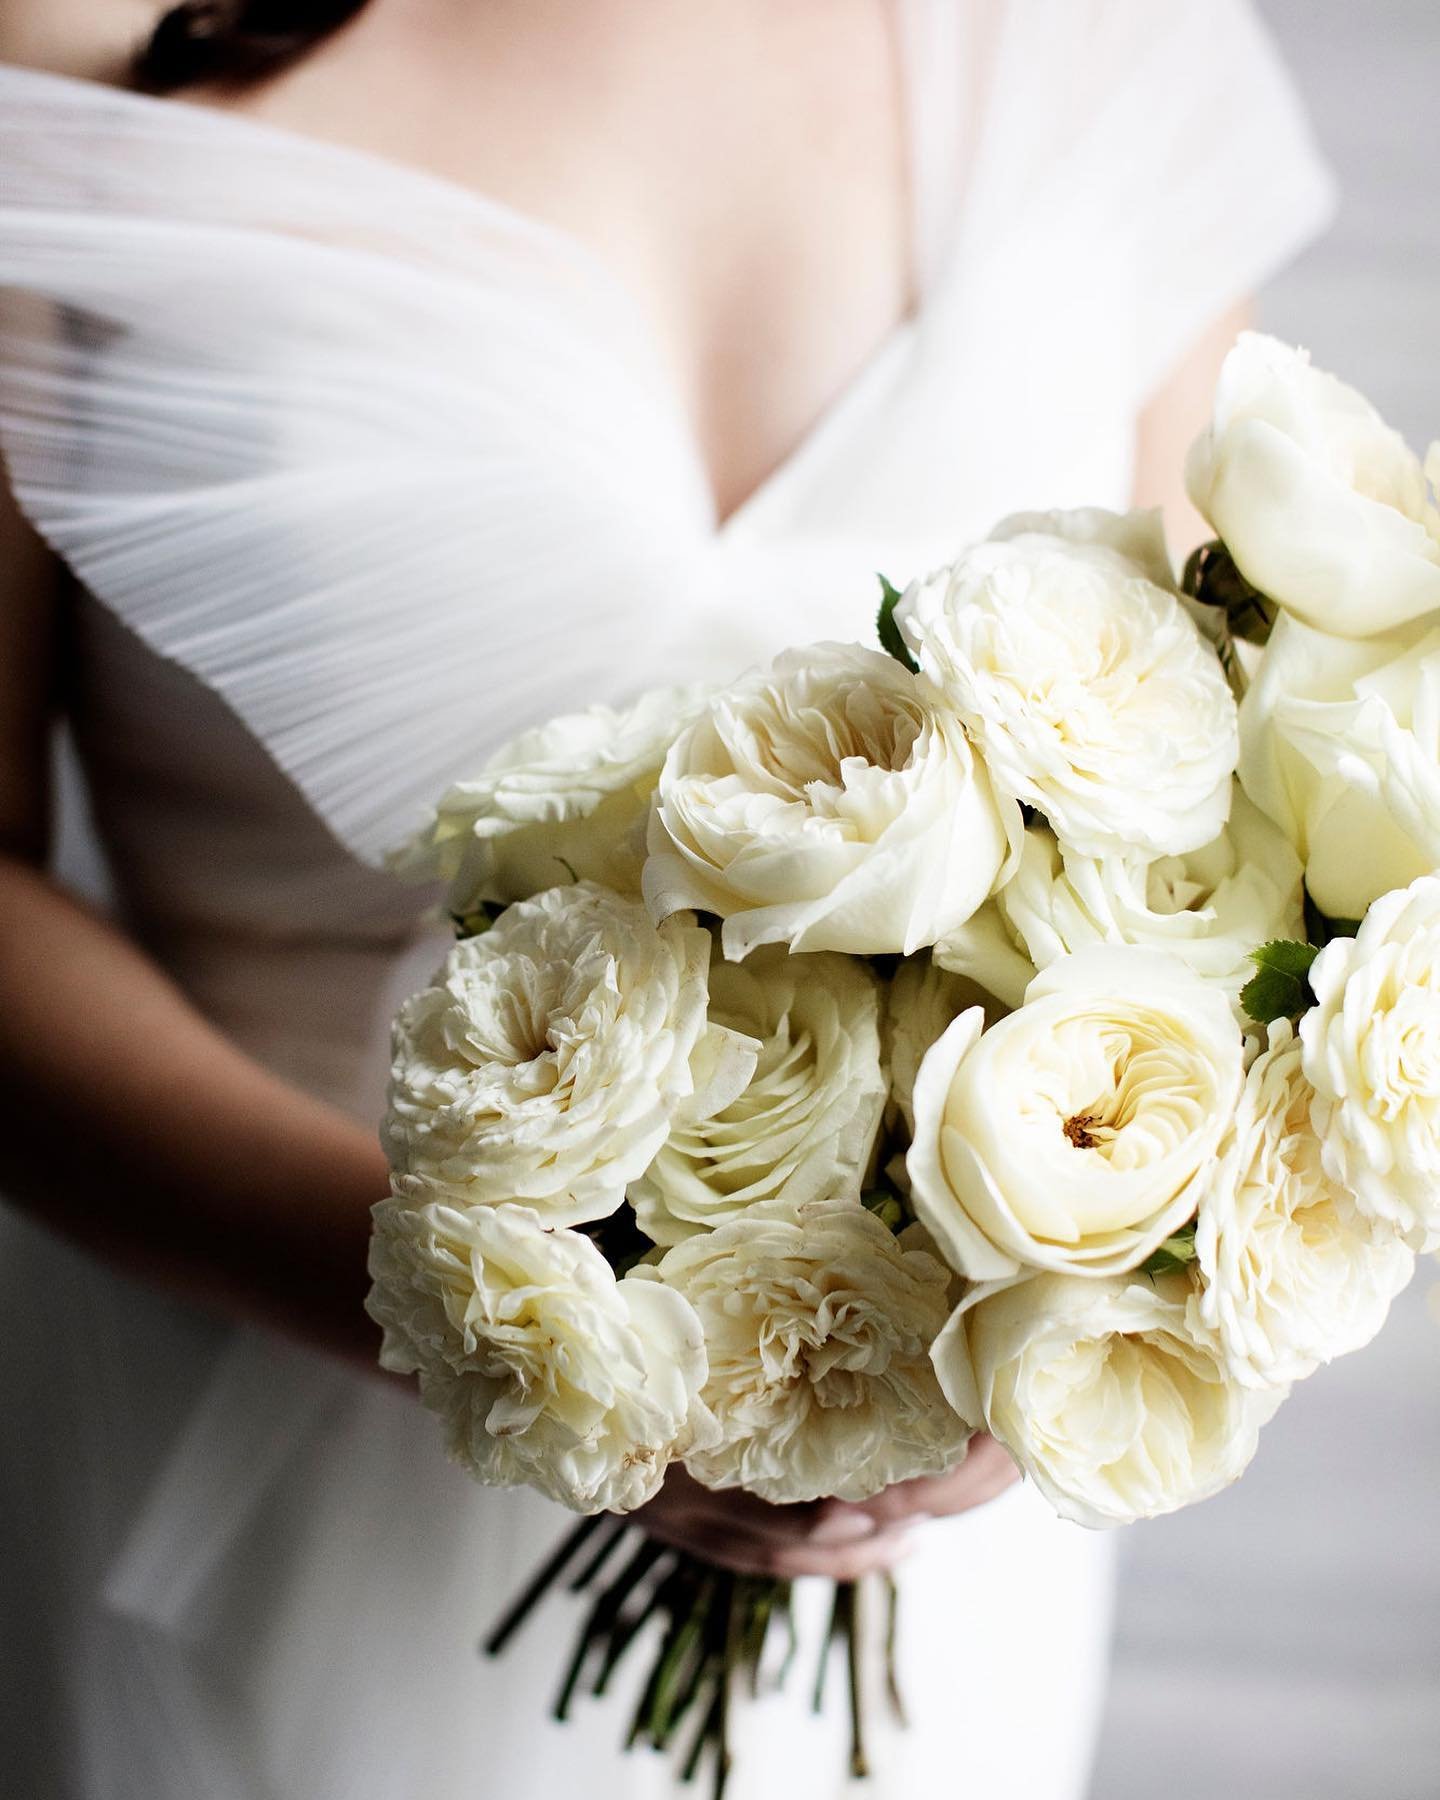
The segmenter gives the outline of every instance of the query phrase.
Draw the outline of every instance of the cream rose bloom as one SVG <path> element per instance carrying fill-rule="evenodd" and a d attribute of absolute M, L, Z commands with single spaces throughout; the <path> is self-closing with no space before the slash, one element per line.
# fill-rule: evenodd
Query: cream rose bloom
<path fill-rule="evenodd" d="M 697 1399 L 706 1377 L 705 1343 L 695 1313 L 677 1292 L 648 1282 L 616 1279 L 601 1253 L 580 1233 L 550 1230 L 532 1209 L 510 1205 L 455 1208 L 413 1180 L 375 1208 L 367 1310 L 384 1331 L 381 1365 L 397 1373 L 418 1373 L 423 1403 L 442 1420 L 451 1454 L 478 1479 L 489 1485 L 530 1485 L 577 1512 L 628 1511 L 654 1497 L 669 1463 L 714 1436 L 714 1428 Z"/>
<path fill-rule="evenodd" d="M 745 1216 L 672 1248 L 649 1274 L 682 1294 L 700 1318 L 710 1362 L 702 1399 L 719 1424 L 719 1442 L 686 1458 L 690 1473 L 712 1488 L 743 1487 L 775 1503 L 801 1502 L 829 1496 L 858 1502 L 898 1481 L 943 1471 L 959 1463 L 970 1435 L 942 1395 L 928 1352 L 947 1315 L 948 1272 L 933 1256 L 901 1246 L 886 1227 L 851 1197 L 792 1202 L 783 1199 L 758 1203 Z"/>
<path fill-rule="evenodd" d="M 1241 709 L 1241 779 L 1251 797 L 1285 831 L 1304 862 L 1309 890 L 1322 911 L 1334 918 L 1359 919 L 1372 900 L 1440 867 L 1440 625 L 1418 624 L 1390 635 L 1355 642 L 1322 633 L 1282 615 Z"/>
<path fill-rule="evenodd" d="M 914 952 L 959 923 L 987 897 L 1019 832 L 1018 808 L 999 804 L 963 730 L 931 687 L 888 656 L 857 646 L 821 644 L 794 650 L 712 699 L 705 713 L 676 743 L 665 763 L 650 831 L 643 891 L 656 919 L 687 907 L 721 915 L 725 955 L 738 960 L 763 943 L 783 942 L 796 951 Z"/>
<path fill-rule="evenodd" d="M 393 861 L 400 874 L 447 882 L 447 907 L 458 918 L 477 912 L 484 903 L 510 904 L 570 879 L 589 879 L 637 896 L 644 855 L 644 829 L 659 772 L 671 744 L 700 711 L 706 690 L 696 686 L 652 690 L 622 710 L 601 706 L 557 718 L 501 747 L 475 778 L 451 786 L 425 829 Z"/>
<path fill-rule="evenodd" d="M 1288 1386 L 1337 1356 L 1361 1348 L 1380 1331 L 1393 1299 L 1413 1275 L 1415 1258 L 1393 1228 L 1363 1216 L 1351 1195 L 1326 1173 L 1311 1119 L 1314 1092 L 1301 1067 L 1301 1046 L 1288 1019 L 1271 1024 L 1266 1046 L 1248 1071 L 1234 1125 L 1199 1207 L 1195 1243 L 1203 1283 L 1190 1302 L 1197 1327 L 1216 1333 L 1231 1375 L 1245 1386 Z"/>
<path fill-rule="evenodd" d="M 1440 516 L 1427 492 L 1426 472 L 1402 439 L 1358 392 L 1309 364 L 1308 355 L 1260 334 L 1244 333 L 1225 361 L 1217 389 L 1212 424 L 1191 449 L 1186 472 L 1189 497 L 1222 539 L 1245 579 L 1274 602 L 1320 629 L 1352 638 L 1387 631 L 1440 608 Z"/>
<path fill-rule="evenodd" d="M 1035 978 L 1020 1009 L 983 1032 L 979 1011 L 964 1013 L 925 1057 L 914 1090 L 915 1133 L 907 1159 L 915 1209 L 957 1271 L 975 1281 L 1010 1278 L 1028 1266 L 1100 1277 L 1134 1269 L 1193 1214 L 1218 1145 L 1234 1111 L 1243 1076 L 1243 1043 L 1227 997 L 1172 959 L 1134 947 L 1089 950 L 1062 960 Z"/>
<path fill-rule="evenodd" d="M 1033 973 L 1066 955 L 1099 944 L 1132 944 L 1170 953 L 1200 976 L 1235 994 L 1255 972 L 1249 953 L 1270 939 L 1304 937 L 1302 869 L 1287 837 L 1236 788 L 1227 825 L 1211 843 L 1184 855 L 1151 860 L 1121 852 L 1097 859 L 1063 849 L 1045 826 L 1030 826 L 1015 875 L 973 919 L 935 946 L 935 961 L 991 989 L 1008 1004 L 1017 1006 Z"/>
<path fill-rule="evenodd" d="M 1155 856 L 1184 853 L 1215 838 L 1225 821 L 1237 751 L 1235 703 L 1217 657 L 1186 612 L 1173 588 L 1156 514 L 1126 518 L 1097 511 L 1017 516 L 949 567 L 909 587 L 895 616 L 922 669 L 944 692 L 974 737 L 998 790 L 1037 809 L 1067 847 L 1093 856 L 1128 850 Z"/>
<path fill-rule="evenodd" d="M 1095 1529 L 1161 1515 L 1209 1497 L 1239 1477 L 1255 1453 L 1260 1429 L 1280 1406 L 1283 1389 L 1249 1390 L 1230 1379 L 1214 1341 L 1193 1329 L 1188 1312 L 1193 1283 L 1185 1275 L 1118 1277 L 1099 1281 L 1049 1274 L 991 1289 L 978 1288 L 954 1314 L 933 1350 L 944 1391 L 962 1417 L 996 1436 L 1062 1517 Z"/>
<path fill-rule="evenodd" d="M 706 1026 L 706 979 L 711 937 L 686 916 L 655 927 L 641 905 L 588 882 L 553 889 L 508 909 L 488 932 L 456 944 L 432 984 L 405 1002 L 394 1025 L 389 1106 L 382 1135 L 393 1167 L 402 1174 L 423 1175 L 466 1203 L 528 1202 L 553 1225 L 597 1219 L 613 1211 L 664 1142 L 676 1110 L 694 1091 L 691 1057 Z"/>
<path fill-rule="evenodd" d="M 915 1082 L 925 1055 L 963 1011 L 979 1005 L 987 1017 L 1000 1018 L 1007 1009 L 975 982 L 940 967 L 924 954 L 903 961 L 890 982 L 884 1012 L 883 1043 L 892 1101 L 908 1132 L 914 1129 L 913 1095 Z"/>
<path fill-rule="evenodd" d="M 1316 1003 L 1300 1022 L 1304 1072 L 1316 1092 L 1312 1116 L 1327 1171 L 1353 1192 L 1368 1215 L 1398 1227 L 1418 1250 L 1440 1249 L 1440 876 L 1430 874 L 1374 903 L 1354 939 L 1336 939 L 1320 953 L 1309 972 Z"/>
<path fill-rule="evenodd" d="M 858 1193 L 874 1148 L 887 1090 L 880 1057 L 880 985 L 864 963 L 829 953 L 793 956 L 775 945 L 756 952 L 742 964 L 721 964 L 711 970 L 709 1021 L 727 1035 L 737 1063 L 733 1080 L 701 1079 L 702 1109 L 690 1101 L 680 1108 L 665 1145 L 630 1192 L 639 1225 L 656 1243 L 671 1244 L 743 1214 L 753 1203 L 783 1195 L 793 1203 L 831 1193 Z"/>

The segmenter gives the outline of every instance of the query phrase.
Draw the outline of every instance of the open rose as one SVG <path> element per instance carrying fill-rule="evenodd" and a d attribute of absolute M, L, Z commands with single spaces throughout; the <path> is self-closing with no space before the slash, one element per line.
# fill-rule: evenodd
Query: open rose
<path fill-rule="evenodd" d="M 1118 852 L 1098 859 L 1063 849 L 1044 825 L 1029 826 L 1018 867 L 1009 882 L 967 924 L 935 946 L 936 962 L 972 978 L 1011 1005 L 1017 1005 L 1034 972 L 1069 954 L 1100 943 L 1132 944 L 1170 953 L 1201 976 L 1236 994 L 1254 972 L 1249 953 L 1271 939 L 1303 937 L 1302 870 L 1287 837 L 1236 788 L 1227 825 L 1212 842 L 1184 855 L 1153 859 Z"/>
<path fill-rule="evenodd" d="M 707 1374 L 704 1342 L 696 1315 L 678 1293 L 653 1283 L 617 1279 L 596 1247 L 577 1232 L 551 1230 L 528 1208 L 509 1205 L 458 1208 L 433 1198 L 424 1184 L 410 1179 L 375 1210 L 367 1310 L 384 1331 L 381 1366 L 398 1373 L 419 1373 L 422 1401 L 443 1420 L 451 1454 L 483 1483 L 507 1486 L 529 1484 L 576 1511 L 629 1511 L 654 1497 L 669 1463 L 714 1435 L 698 1396 Z"/>
<path fill-rule="evenodd" d="M 990 893 L 1020 827 L 1017 808 L 1000 806 L 961 726 L 929 685 L 883 654 L 855 646 L 821 644 L 787 652 L 772 667 L 719 694 L 671 750 L 661 775 L 644 876 L 644 894 L 656 919 L 688 907 L 722 916 L 724 954 L 738 960 L 761 944 L 783 942 L 795 950 L 834 950 L 858 954 L 911 953 L 962 922 Z"/>
<path fill-rule="evenodd" d="M 1218 660 L 1174 592 L 1155 518 L 1085 512 L 1017 516 L 951 566 L 909 587 L 896 614 L 908 645 L 972 732 L 998 791 L 1037 809 L 1066 846 L 1091 856 L 1131 850 L 1152 857 L 1187 852 L 1213 839 L 1225 822 L 1237 752 L 1235 705 Z"/>
<path fill-rule="evenodd" d="M 1242 1040 L 1225 993 L 1200 981 L 1183 965 L 1149 950 L 1115 947 L 1086 951 L 1059 961 L 1032 982 L 1023 1006 L 985 1031 L 979 1010 L 962 1014 L 924 1058 L 914 1090 L 915 1134 L 907 1160 L 916 1211 L 956 1270 L 973 1280 L 1007 1279 L 1027 1266 L 1103 1276 L 1133 1269 L 1193 1214 L 1218 1143 L 1232 1115 L 1242 1080 Z"/>
<path fill-rule="evenodd" d="M 929 956 L 922 955 L 902 961 L 888 988 L 884 1017 L 883 1038 L 893 1104 L 908 1133 L 914 1133 L 913 1086 L 925 1056 L 950 1025 L 964 1012 L 977 1005 L 996 1019 L 1007 1010 L 974 982 L 938 966 Z"/>
<path fill-rule="evenodd" d="M 629 1194 L 642 1229 L 658 1243 L 670 1244 L 745 1213 L 755 1202 L 785 1195 L 792 1203 L 830 1193 L 859 1192 L 879 1126 L 886 1090 L 880 1059 L 878 982 L 862 962 L 832 954 L 792 955 L 773 945 L 754 953 L 742 964 L 720 964 L 711 970 L 709 1022 L 729 1035 L 729 1051 L 739 1062 L 733 1081 L 696 1080 L 702 1099 L 681 1106 L 665 1145 Z"/>
<path fill-rule="evenodd" d="M 930 1345 L 947 1318 L 948 1272 L 932 1255 L 905 1247 L 855 1199 L 840 1196 L 793 1204 L 783 1199 L 759 1203 L 740 1218 L 676 1246 L 648 1275 L 676 1289 L 695 1308 L 704 1332 L 710 1369 L 701 1398 L 719 1424 L 720 1440 L 686 1459 L 690 1473 L 710 1488 L 742 1487 L 778 1504 L 827 1497 L 862 1501 L 895 1482 L 944 1471 L 960 1461 L 970 1434 L 944 1398 L 930 1360 Z"/>
<path fill-rule="evenodd" d="M 1317 1003 L 1300 1021 L 1304 1072 L 1316 1092 L 1312 1116 L 1327 1170 L 1354 1194 L 1371 1217 L 1397 1226 L 1419 1250 L 1440 1248 L 1440 876 L 1428 875 L 1374 903 L 1354 939 L 1336 939 L 1322 951 L 1309 972 Z"/>
<path fill-rule="evenodd" d="M 479 775 L 450 787 L 431 821 L 394 863 L 401 874 L 446 880 L 448 909 L 460 918 L 477 912 L 484 903 L 510 904 L 570 879 L 589 879 L 638 896 L 646 820 L 659 771 L 670 745 L 701 708 L 703 688 L 655 689 L 620 711 L 603 706 L 557 718 L 514 739 L 492 755 Z"/>
<path fill-rule="evenodd" d="M 678 1105 L 695 1092 L 691 1058 L 706 1024 L 706 979 L 711 937 L 686 916 L 655 928 L 642 906 L 588 882 L 553 889 L 509 908 L 491 930 L 455 945 L 432 984 L 407 1000 L 396 1019 L 385 1146 L 397 1172 L 424 1176 L 464 1203 L 527 1202 L 555 1225 L 597 1219 L 613 1211 L 664 1141 Z"/>
<path fill-rule="evenodd" d="M 1120 1277 L 1099 1281 L 1049 1274 L 992 1289 L 978 1288 L 956 1312 L 935 1345 L 934 1360 L 946 1393 L 962 1417 L 995 1435 L 1062 1517 L 1095 1529 L 1157 1516 L 1207 1498 L 1239 1477 L 1256 1451 L 1259 1431 L 1284 1399 L 1284 1389 L 1252 1390 L 1233 1382 L 1212 1338 L 1195 1330 L 1188 1314 L 1194 1279 L 1181 1275 Z"/>

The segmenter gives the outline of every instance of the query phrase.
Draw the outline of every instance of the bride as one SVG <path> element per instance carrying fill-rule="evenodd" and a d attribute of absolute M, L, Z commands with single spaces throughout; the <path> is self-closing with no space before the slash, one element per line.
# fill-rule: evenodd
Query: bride
<path fill-rule="evenodd" d="M 730 673 L 785 641 L 866 634 L 876 568 L 902 581 L 1021 506 L 1164 502 L 1247 293 L 1321 223 L 1328 190 L 1273 50 L 1242 0 L 239 0 L 164 10 L 153 0 L 11 0 L 0 23 L 0 634 L 0 1036 L 5 1062 L 0 1242 L 3 1600 L 17 1662 L 0 1695 L 0 1781 L 28 1800 L 409 1800 L 432 1793 L 667 1794 L 665 1767 L 615 1753 L 619 1714 L 600 1705 L 563 1730 L 545 1719 L 565 1619 L 555 1607 L 503 1663 L 483 1664 L 474 1641 L 565 1520 L 530 1493 L 480 1492 L 447 1466 L 421 1409 L 377 1377 L 362 1305 L 368 1209 L 387 1179 L 376 1140 L 389 1012 L 438 956 L 427 908 L 383 863 L 439 789 L 525 723 L 659 680 Z M 745 1569 L 842 1575 L 898 1563 L 912 1729 L 879 1746 L 871 1794 L 1060 1800 L 1082 1794 L 1101 1688 L 1108 1603 L 1106 1544 L 1049 1518 L 989 1444 L 954 1475 L 851 1508 L 783 1509 L 672 1485 L 647 1516 L 653 1532 Z M 747 1709 L 737 1785 L 741 1800 L 843 1791 L 839 1747 L 796 1697 Z M 46 878 L 48 728 L 68 717 L 115 896 L 101 917 Z"/>

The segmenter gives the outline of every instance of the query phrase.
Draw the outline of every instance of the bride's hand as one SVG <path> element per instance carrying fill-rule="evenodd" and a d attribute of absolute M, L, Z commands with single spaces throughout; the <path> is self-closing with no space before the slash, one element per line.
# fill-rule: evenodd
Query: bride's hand
<path fill-rule="evenodd" d="M 1007 1451 L 984 1431 L 972 1438 L 964 1463 L 946 1475 L 920 1478 L 894 1485 L 857 1508 L 871 1515 L 880 1531 L 902 1529 L 905 1525 L 962 1513 L 990 1501 L 1021 1479 L 1021 1473 Z"/>
<path fill-rule="evenodd" d="M 990 1500 L 1019 1478 L 1014 1463 L 994 1440 L 983 1434 L 974 1439 L 964 1463 L 950 1474 L 900 1483 L 861 1505 L 829 1500 L 807 1505 L 772 1505 L 740 1490 L 713 1491 L 700 1486 L 680 1467 L 672 1468 L 659 1495 L 634 1517 L 652 1537 L 738 1572 L 786 1579 L 814 1575 L 843 1581 L 895 1566 L 909 1548 L 905 1527 L 921 1520 L 960 1513 Z"/>

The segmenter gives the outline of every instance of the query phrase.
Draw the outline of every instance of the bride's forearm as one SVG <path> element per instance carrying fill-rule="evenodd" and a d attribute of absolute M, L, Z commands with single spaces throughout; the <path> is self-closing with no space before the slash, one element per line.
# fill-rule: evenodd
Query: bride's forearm
<path fill-rule="evenodd" d="M 138 1274 L 374 1364 L 377 1337 L 363 1313 L 369 1205 L 386 1191 L 385 1160 L 373 1134 L 264 1070 L 209 1024 L 134 944 L 20 859 L 0 859 L 0 1192 L 84 1248 Z"/>
<path fill-rule="evenodd" d="M 1219 370 L 1238 333 L 1253 323 L 1253 305 L 1243 301 L 1229 310 L 1191 346 L 1144 409 L 1139 422 L 1133 499 L 1137 505 L 1163 507 L 1171 550 L 1180 564 L 1194 547 L 1212 534 L 1186 495 L 1183 470 L 1189 446 L 1208 423 Z"/>

